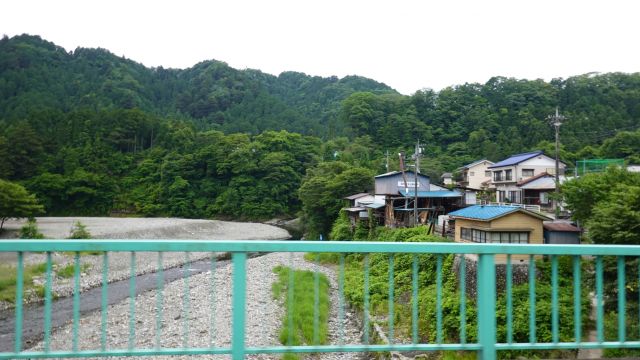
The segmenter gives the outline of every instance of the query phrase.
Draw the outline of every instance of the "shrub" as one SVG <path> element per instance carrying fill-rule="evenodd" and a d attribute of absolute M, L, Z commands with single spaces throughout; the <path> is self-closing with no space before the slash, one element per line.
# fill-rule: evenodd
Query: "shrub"
<path fill-rule="evenodd" d="M 89 231 L 87 230 L 86 225 L 82 224 L 80 221 L 76 221 L 72 227 L 70 231 L 70 236 L 67 238 L 72 239 L 88 239 L 92 238 L 92 237 Z"/>
<path fill-rule="evenodd" d="M 19 235 L 21 239 L 44 239 L 44 234 L 40 233 L 38 228 L 37 223 L 35 218 L 29 218 L 26 224 L 21 227 Z"/>

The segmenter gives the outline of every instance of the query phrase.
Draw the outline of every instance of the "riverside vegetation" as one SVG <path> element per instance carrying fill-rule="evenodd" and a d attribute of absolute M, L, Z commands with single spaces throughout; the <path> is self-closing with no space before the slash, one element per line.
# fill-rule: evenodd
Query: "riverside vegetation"
<path fill-rule="evenodd" d="M 422 169 L 435 180 L 441 173 L 481 158 L 497 160 L 510 154 L 539 148 L 553 154 L 553 130 L 545 121 L 558 105 L 568 119 L 562 128 L 561 159 L 570 164 L 577 159 L 597 157 L 623 158 L 632 163 L 640 163 L 640 74 L 584 74 L 551 82 L 495 77 L 484 84 L 473 83 L 448 87 L 437 92 L 424 88 L 407 97 L 376 81 L 356 76 L 321 78 L 290 71 L 274 76 L 255 70 L 236 70 L 219 61 L 204 61 L 186 70 L 149 68 L 101 49 L 79 48 L 71 52 L 33 35 L 0 38 L 0 159 L 0 178 L 19 184 L 37 196 L 47 215 L 123 215 L 207 218 L 211 217 L 255 220 L 302 215 L 312 237 L 328 233 L 341 205 L 341 197 L 373 187 L 370 175 L 385 172 L 385 154 L 409 150 L 418 139 L 426 146 Z M 397 169 L 397 158 L 391 155 L 390 169 Z"/>
<path fill-rule="evenodd" d="M 373 175 L 387 171 L 385 154 L 411 150 L 417 139 L 425 145 L 424 172 L 435 180 L 444 172 L 481 158 L 497 160 L 514 153 L 537 149 L 553 154 L 553 130 L 545 118 L 558 106 L 568 119 L 562 127 L 560 159 L 569 164 L 584 158 L 623 158 L 629 163 L 640 163 L 640 73 L 585 74 L 551 81 L 514 79 L 497 76 L 483 84 L 467 83 L 435 91 L 424 88 L 407 97 L 374 80 L 356 76 L 323 78 L 288 71 L 276 77 L 256 70 L 236 70 L 217 60 L 204 61 L 184 70 L 147 67 L 101 49 L 79 48 L 70 52 L 37 36 L 24 35 L 0 39 L 0 159 L 0 219 L 46 215 L 95 215 L 164 216 L 258 220 L 301 215 L 309 238 L 330 234 L 335 239 L 436 240 L 408 230 L 394 235 L 361 225 L 350 235 L 346 226 L 332 232 L 344 196 L 373 188 Z M 594 243 L 640 243 L 638 223 L 640 184 L 635 175 L 611 169 L 605 183 L 590 175 L 564 185 L 568 206 L 584 219 Z M 458 298 L 454 280 L 444 277 L 443 290 L 451 303 L 444 304 L 455 314 Z M 433 275 L 422 275 L 420 298 L 422 304 L 432 304 Z M 399 292 L 407 288 L 406 259 L 398 256 L 396 274 Z M 629 307 L 637 306 L 638 288 L 635 274 L 629 271 Z M 548 284 L 544 284 L 544 263 L 540 263 L 539 302 L 548 301 Z M 540 341 L 547 335 L 548 312 L 540 311 L 538 317 Z M 362 258 L 348 256 L 347 268 L 355 280 Z M 384 282 L 380 283 L 374 309 L 384 310 Z M 432 322 L 420 321 L 426 337 L 433 337 Z M 561 341 L 571 334 L 569 322 L 561 322 Z M 515 317 L 514 336 L 518 339 L 526 329 Z M 561 311 L 565 311 L 566 290 L 571 286 L 560 286 Z M 357 286 L 349 300 L 358 307 Z M 397 158 L 389 157 L 390 170 L 397 168 Z M 370 257 L 382 269 L 386 260 Z M 473 308 L 470 300 L 468 323 L 472 323 Z M 443 266 L 449 268 L 453 261 L 445 256 Z M 615 289 L 607 289 L 607 298 L 615 297 Z M 514 309 L 527 309 L 526 303 L 514 305 Z M 399 315 L 408 308 L 399 303 Z M 444 336 L 456 337 L 449 328 Z M 615 274 L 608 265 L 606 276 Z M 469 340 L 476 334 L 467 329 Z M 514 293 L 528 291 L 514 287 Z"/>

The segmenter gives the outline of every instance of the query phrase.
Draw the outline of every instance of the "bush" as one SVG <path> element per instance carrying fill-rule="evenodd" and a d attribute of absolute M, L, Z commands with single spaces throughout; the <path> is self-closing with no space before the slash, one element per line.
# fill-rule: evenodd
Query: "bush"
<path fill-rule="evenodd" d="M 72 239 L 91 239 L 92 237 L 89 231 L 87 230 L 86 225 L 82 224 L 80 221 L 76 221 L 72 227 L 70 231 L 70 236 L 67 238 Z"/>
<path fill-rule="evenodd" d="M 38 228 L 37 223 L 35 218 L 29 218 L 26 224 L 21 227 L 19 235 L 21 239 L 44 239 L 44 234 L 40 233 Z"/>

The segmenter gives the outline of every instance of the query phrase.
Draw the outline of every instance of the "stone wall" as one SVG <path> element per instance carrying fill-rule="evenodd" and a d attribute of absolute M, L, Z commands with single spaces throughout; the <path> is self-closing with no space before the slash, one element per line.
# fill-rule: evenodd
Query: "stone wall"
<path fill-rule="evenodd" d="M 459 270 L 461 261 L 465 261 L 466 273 L 465 282 L 466 292 L 470 297 L 475 298 L 477 294 L 477 261 L 472 259 L 467 258 L 462 255 L 456 255 L 454 262 L 454 269 L 459 280 Z M 512 282 L 513 285 L 523 284 L 528 282 L 528 264 L 512 264 L 512 273 L 513 277 Z M 496 286 L 498 293 L 504 292 L 506 287 L 506 264 L 496 264 Z"/>

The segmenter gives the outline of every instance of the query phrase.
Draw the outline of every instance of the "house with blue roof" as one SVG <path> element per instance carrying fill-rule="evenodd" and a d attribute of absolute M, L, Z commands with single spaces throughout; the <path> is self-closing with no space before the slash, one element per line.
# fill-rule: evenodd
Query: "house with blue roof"
<path fill-rule="evenodd" d="M 495 189 L 497 202 L 525 204 L 527 200 L 523 195 L 523 191 L 518 185 L 526 180 L 540 175 L 544 173 L 555 175 L 555 160 L 538 150 L 530 152 L 513 155 L 488 167 L 492 174 L 491 184 Z M 567 164 L 560 162 L 559 166 L 561 175 L 563 174 Z"/>
<path fill-rule="evenodd" d="M 448 213 L 455 223 L 454 241 L 458 242 L 528 244 L 544 244 L 544 222 L 552 219 L 539 213 L 527 210 L 520 206 L 492 205 L 475 205 Z M 527 261 L 528 256 L 512 256 L 514 263 Z M 496 262 L 506 262 L 506 256 L 496 255 Z"/>

